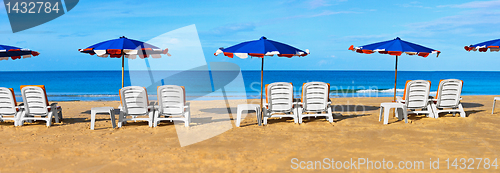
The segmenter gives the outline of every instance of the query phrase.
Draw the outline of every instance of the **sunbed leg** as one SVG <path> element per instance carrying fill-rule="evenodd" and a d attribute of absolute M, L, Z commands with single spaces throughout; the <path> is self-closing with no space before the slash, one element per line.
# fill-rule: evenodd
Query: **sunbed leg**
<path fill-rule="evenodd" d="M 429 104 L 427 105 L 428 117 L 430 118 L 434 118 L 435 115 L 433 110 L 431 104 Z"/>
<path fill-rule="evenodd" d="M 466 114 L 461 103 L 458 105 L 459 107 L 461 117 L 466 117 Z"/>
<path fill-rule="evenodd" d="M 294 118 L 293 116 L 294 122 L 296 125 L 298 122 L 298 113 L 296 109 L 292 109 L 294 110 L 292 111 Z"/>
<path fill-rule="evenodd" d="M 47 127 L 50 127 L 51 125 L 52 119 L 52 115 L 51 113 L 48 117 L 48 121 L 47 119 L 46 122 Z"/>
<path fill-rule="evenodd" d="M 437 109 L 436 105 L 432 104 L 431 106 L 434 114 L 434 118 L 437 118 L 435 119 L 439 118 L 439 111 Z"/>
<path fill-rule="evenodd" d="M 123 117 L 124 115 L 122 111 L 120 109 L 119 119 L 118 124 L 118 128 L 121 128 L 123 123 Z"/>
<path fill-rule="evenodd" d="M 384 107 L 381 106 L 380 108 L 379 119 L 379 123 L 382 119 L 382 118 Z"/>
<path fill-rule="evenodd" d="M 63 118 L 62 111 L 62 107 L 61 110 L 58 111 L 59 121 L 60 122 L 62 122 Z"/>
<path fill-rule="evenodd" d="M 330 123 L 333 123 L 333 115 L 330 107 L 327 108 L 328 115 L 328 119 Z"/>
<path fill-rule="evenodd" d="M 263 125 L 267 125 L 267 121 L 268 111 L 264 106 L 263 112 L 261 117 L 263 118 L 263 124 Z M 262 120 L 258 119 L 257 121 L 262 121 Z"/>
<path fill-rule="evenodd" d="M 154 121 L 153 126 L 153 127 L 157 127 L 158 121 L 158 111 L 155 111 L 154 114 L 153 123 Z"/>
<path fill-rule="evenodd" d="M 492 113 L 491 114 L 495 113 L 494 112 L 496 100 L 494 98 L 493 104 Z"/>
<path fill-rule="evenodd" d="M 405 123 L 408 123 L 408 116 L 407 107 L 405 106 L 403 106 L 403 114 L 405 121 Z"/>
<path fill-rule="evenodd" d="M 54 114 L 55 119 L 54 117 L 55 120 L 55 123 L 59 123 L 60 122 L 59 115 L 57 112 L 57 110 L 51 114 Z"/>

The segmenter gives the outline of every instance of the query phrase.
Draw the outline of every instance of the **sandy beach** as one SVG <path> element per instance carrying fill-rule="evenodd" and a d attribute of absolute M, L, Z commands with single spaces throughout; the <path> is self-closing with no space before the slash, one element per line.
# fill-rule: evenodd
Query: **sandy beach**
<path fill-rule="evenodd" d="M 334 123 L 330 124 L 323 118 L 305 120 L 302 125 L 294 124 L 292 119 L 271 119 L 267 126 L 259 127 L 256 122 L 255 114 L 251 112 L 239 127 L 233 126 L 221 134 L 181 148 L 177 135 L 176 127 L 173 123 L 165 122 L 156 128 L 150 128 L 146 122 L 131 122 L 120 128 L 112 129 L 109 115 L 98 113 L 95 131 L 90 129 L 90 108 L 95 107 L 110 106 L 117 107 L 119 102 L 58 102 L 63 107 L 64 121 L 47 128 L 43 122 L 27 123 L 21 127 L 14 127 L 12 122 L 0 122 L 0 172 L 16 172 L 20 170 L 30 172 L 198 172 L 294 172 L 297 165 L 291 163 L 293 158 L 297 164 L 301 161 L 322 161 L 326 158 L 337 161 L 347 161 L 351 159 L 365 158 L 371 161 L 391 161 L 396 164 L 400 161 L 424 161 L 423 171 L 434 172 L 429 167 L 429 161 L 440 159 L 440 170 L 447 170 L 446 158 L 499 158 L 500 140 L 496 137 L 500 127 L 500 108 L 495 114 L 491 115 L 493 96 L 463 96 L 462 102 L 467 114 L 467 118 L 454 117 L 450 114 L 442 115 L 438 120 L 422 116 L 410 115 L 408 124 L 391 117 L 387 126 L 378 121 L 379 106 L 381 102 L 389 102 L 392 98 L 387 97 L 375 98 L 335 98 L 333 104 L 337 105 L 335 113 L 339 113 L 343 109 L 342 116 L 335 114 Z M 190 128 L 195 129 L 198 124 L 202 124 L 202 117 L 213 117 L 211 121 L 224 121 L 229 118 L 218 115 L 217 110 L 225 110 L 223 101 L 193 101 L 191 107 L 193 122 Z M 247 102 L 247 100 L 231 100 L 231 109 L 235 112 L 235 105 Z M 360 170 L 368 170 L 366 166 L 356 168 Z"/>

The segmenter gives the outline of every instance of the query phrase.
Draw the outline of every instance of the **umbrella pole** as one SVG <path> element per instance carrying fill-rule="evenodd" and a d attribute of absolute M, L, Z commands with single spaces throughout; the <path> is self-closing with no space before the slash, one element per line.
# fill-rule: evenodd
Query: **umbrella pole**
<path fill-rule="evenodd" d="M 263 106 L 263 73 L 264 61 L 264 57 L 262 57 L 261 72 L 261 87 L 260 98 L 261 98 L 260 102 L 260 106 L 261 110 L 266 109 Z M 263 116 L 259 116 L 258 117 L 258 125 L 261 126 Z M 263 114 L 263 111 L 261 111 L 261 115 Z"/>
<path fill-rule="evenodd" d="M 395 76 L 394 91 L 394 102 L 396 102 L 396 93 L 397 79 L 397 70 L 398 60 L 398 56 L 396 56 L 395 72 Z"/>
<path fill-rule="evenodd" d="M 122 89 L 124 86 L 124 55 L 122 50 Z"/>

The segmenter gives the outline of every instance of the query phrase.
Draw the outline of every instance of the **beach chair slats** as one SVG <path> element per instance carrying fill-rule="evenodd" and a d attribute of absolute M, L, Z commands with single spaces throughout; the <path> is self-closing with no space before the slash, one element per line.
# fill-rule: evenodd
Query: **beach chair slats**
<path fill-rule="evenodd" d="M 160 121 L 183 121 L 185 126 L 188 127 L 191 120 L 190 115 L 190 104 L 186 102 L 185 90 L 183 86 L 171 85 L 165 85 L 163 86 L 159 86 L 157 89 L 158 105 L 155 109 L 154 122 L 154 127 L 156 127 Z"/>
<path fill-rule="evenodd" d="M 11 115 L 16 113 L 17 112 L 16 109 L 15 101 L 13 95 L 13 93 L 8 88 L 0 87 L 0 116 L 5 115 Z"/>
<path fill-rule="evenodd" d="M 181 114 L 184 112 L 185 100 L 185 92 L 183 88 L 179 86 L 173 85 L 166 85 L 158 88 L 158 92 L 159 96 L 158 97 L 160 109 L 161 114 Z"/>
<path fill-rule="evenodd" d="M 299 124 L 303 122 L 303 118 L 308 117 L 325 117 L 331 124 L 333 121 L 333 116 L 329 98 L 329 92 L 330 86 L 328 83 L 320 82 L 309 82 L 302 85 L 302 95 L 301 99 L 302 105 L 302 109 L 298 113 Z"/>
<path fill-rule="evenodd" d="M 414 80 L 409 82 L 408 82 L 406 87 L 407 89 L 405 95 L 406 95 L 406 99 L 405 103 L 406 103 L 408 108 L 410 109 L 427 108 L 428 104 L 429 104 L 428 100 L 430 89 L 430 83 L 429 81 L 421 80 Z"/>
<path fill-rule="evenodd" d="M 292 107 L 293 99 L 293 86 L 289 83 L 281 82 L 277 82 L 279 83 L 273 83 L 269 85 L 268 86 L 267 93 L 266 94 L 268 98 L 267 99 L 269 106 L 269 110 L 272 112 L 290 112 L 293 106 Z"/>
<path fill-rule="evenodd" d="M 42 88 L 38 87 L 24 87 L 22 90 L 23 98 L 24 104 L 25 102 L 25 110 L 31 114 L 46 114 L 49 112 L 48 111 L 45 93 Z"/>
<path fill-rule="evenodd" d="M 461 93 L 463 84 L 463 80 L 453 79 L 446 79 L 448 80 L 444 80 L 440 81 L 439 87 L 437 93 L 437 99 L 435 103 L 434 105 L 433 103 L 433 110 L 435 114 L 435 118 L 438 118 L 440 112 L 447 112 L 460 113 L 461 118 L 462 117 L 466 117 L 466 114 L 461 103 L 460 104 L 461 98 Z M 443 109 L 443 108 L 447 108 L 448 109 Z"/>
<path fill-rule="evenodd" d="M 52 118 L 54 115 L 57 124 L 62 118 L 62 113 L 58 113 L 57 103 L 53 103 L 49 105 L 49 104 L 45 89 L 45 86 L 41 85 L 21 85 L 21 92 L 24 104 L 24 111 L 23 116 L 21 116 L 19 120 L 18 125 L 22 126 L 25 121 L 30 120 L 42 120 L 46 122 L 47 127 L 51 127 Z"/>
<path fill-rule="evenodd" d="M 449 79 L 441 82 L 439 87 L 438 94 L 438 101 L 437 106 L 440 107 L 457 107 L 460 101 L 461 90 L 463 84 L 461 80 L 453 79 Z"/>
<path fill-rule="evenodd" d="M 321 82 L 311 82 L 306 84 L 305 83 L 303 90 L 303 99 L 304 105 L 303 105 L 306 112 L 320 112 L 325 111 L 326 108 L 328 103 L 328 97 L 329 89 L 328 84 Z"/>
<path fill-rule="evenodd" d="M 148 112 L 148 108 L 149 102 L 148 104 L 147 94 L 146 90 L 142 87 L 126 87 L 122 89 L 122 91 L 121 96 L 123 105 L 129 115 L 142 115 L 147 113 Z"/>

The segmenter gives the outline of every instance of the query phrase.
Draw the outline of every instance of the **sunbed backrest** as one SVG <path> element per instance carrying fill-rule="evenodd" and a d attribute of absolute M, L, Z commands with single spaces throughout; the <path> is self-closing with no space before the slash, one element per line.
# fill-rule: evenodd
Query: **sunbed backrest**
<path fill-rule="evenodd" d="M 406 106 L 410 109 L 415 108 L 424 108 L 428 105 L 430 88 L 431 85 L 429 81 L 423 80 L 414 80 L 407 82 L 407 83 L 405 87 L 405 102 Z"/>
<path fill-rule="evenodd" d="M 13 90 L 8 88 L 2 87 L 0 87 L 0 115 L 7 114 L 15 114 L 16 112 L 16 103 L 14 94 Z"/>
<path fill-rule="evenodd" d="M 25 110 L 28 114 L 46 114 L 49 112 L 48 111 L 47 107 L 48 103 L 45 91 L 42 87 L 38 86 L 21 86 L 21 91 L 24 104 Z"/>
<path fill-rule="evenodd" d="M 303 106 L 306 112 L 307 111 L 313 111 L 311 112 L 319 111 L 323 111 L 326 109 L 329 99 L 328 101 L 329 93 L 329 86 L 327 83 L 321 82 L 311 82 L 304 84 L 302 90 L 302 96 Z"/>
<path fill-rule="evenodd" d="M 276 82 L 278 83 L 273 83 L 266 86 L 266 101 L 267 99 L 269 106 L 268 110 L 269 109 L 274 112 L 288 112 L 292 110 L 293 108 L 293 88 L 292 84 L 284 82 Z"/>
<path fill-rule="evenodd" d="M 163 85 L 165 86 L 160 86 L 157 88 L 157 92 L 159 104 L 160 110 L 159 108 L 160 114 L 181 114 L 184 112 L 185 100 L 185 91 L 184 87 L 180 86 L 172 85 Z"/>
<path fill-rule="evenodd" d="M 143 115 L 147 113 L 148 111 L 148 96 L 145 88 L 144 87 L 134 86 L 128 86 L 130 87 L 125 87 L 121 89 L 120 90 L 120 98 L 125 112 L 130 115 Z"/>
<path fill-rule="evenodd" d="M 448 79 L 446 80 L 441 80 L 437 93 L 437 107 L 450 107 L 452 108 L 457 107 L 460 102 L 461 90 L 462 90 L 463 82 L 462 80 L 454 79 Z"/>

